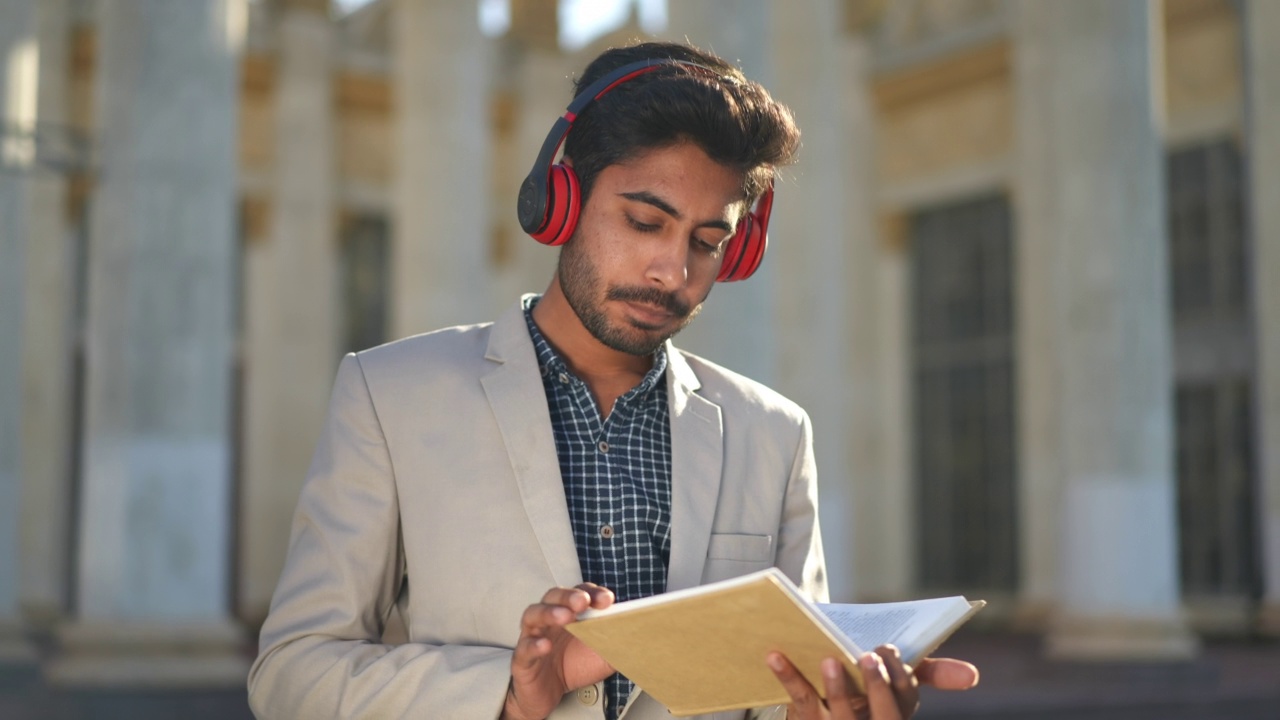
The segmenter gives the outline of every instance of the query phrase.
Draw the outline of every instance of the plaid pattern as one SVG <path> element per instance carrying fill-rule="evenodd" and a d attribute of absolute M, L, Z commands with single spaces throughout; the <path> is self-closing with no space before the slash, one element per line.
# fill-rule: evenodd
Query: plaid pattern
<path fill-rule="evenodd" d="M 656 351 L 653 366 L 640 383 L 618 399 L 610 415 L 603 421 L 588 386 L 573 375 L 541 334 L 530 314 L 538 298 L 530 298 L 525 304 L 526 319 L 542 373 L 569 512 L 583 579 L 611 589 L 619 602 L 665 592 L 670 551 L 671 451 L 668 394 L 664 379 L 667 362 L 665 347 Z M 617 672 L 605 681 L 605 718 L 615 720 L 634 684 Z"/>

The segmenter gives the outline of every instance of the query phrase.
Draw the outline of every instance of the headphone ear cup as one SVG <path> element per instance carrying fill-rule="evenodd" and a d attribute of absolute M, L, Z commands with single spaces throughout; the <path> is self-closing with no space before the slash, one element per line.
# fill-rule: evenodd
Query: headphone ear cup
<path fill-rule="evenodd" d="M 739 223 L 736 234 L 727 245 L 721 268 L 716 280 L 720 282 L 733 282 L 747 279 L 756 271 L 761 263 L 767 244 L 767 238 L 765 225 L 755 212 L 749 212 Z"/>
<path fill-rule="evenodd" d="M 744 243 L 743 258 L 740 269 L 735 280 L 744 280 L 752 276 L 760 266 L 765 255 L 768 243 L 767 228 L 767 220 L 762 219 L 757 213 L 752 213 L 750 226 Z"/>
<path fill-rule="evenodd" d="M 572 168 L 561 164 L 555 164 L 550 167 L 548 182 L 547 208 L 542 229 L 530 235 L 539 242 L 551 246 L 561 245 L 572 236 L 578 220 L 581 205 L 579 180 Z"/>
<path fill-rule="evenodd" d="M 721 266 L 716 278 L 716 282 L 727 282 L 732 280 L 732 276 L 739 265 L 749 225 L 752 223 L 749 215 L 740 220 L 735 230 L 735 234 L 726 244 Z"/>

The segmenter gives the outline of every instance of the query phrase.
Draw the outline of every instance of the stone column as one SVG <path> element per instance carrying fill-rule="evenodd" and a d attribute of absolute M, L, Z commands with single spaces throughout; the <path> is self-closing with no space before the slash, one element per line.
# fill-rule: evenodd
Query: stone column
<path fill-rule="evenodd" d="M 72 358 L 76 291 L 74 239 L 68 218 L 66 168 L 52 168 L 29 175 L 27 273 L 25 320 L 21 342 L 23 357 L 22 441 L 21 566 L 20 596 L 24 619 L 36 628 L 47 629 L 67 612 L 70 549 L 72 453 L 67 450 L 73 438 Z M 67 0 L 41 0 L 36 9 L 39 44 L 39 80 L 36 121 L 47 128 L 61 128 L 67 125 L 66 95 L 69 72 L 69 4 Z"/>
<path fill-rule="evenodd" d="M 1186 628 L 1180 604 L 1173 457 L 1171 323 L 1166 257 L 1165 199 L 1161 137 L 1163 117 L 1161 4 L 1139 0 L 1079 0 L 1069 3 L 1030 4 L 1022 10 L 1046 13 L 1049 34 L 1045 51 L 1053 76 L 1049 114 L 1070 121 L 1055 123 L 1047 140 L 1056 170 L 1050 264 L 1053 273 L 1054 329 L 1060 375 L 1059 413 L 1062 490 L 1059 607 L 1046 647 L 1050 656 L 1080 660 L 1183 659 L 1195 655 L 1197 644 Z"/>
<path fill-rule="evenodd" d="M 246 8 L 242 0 L 103 0 L 99 9 L 96 99 L 98 158 L 89 263 L 88 358 L 75 622 L 62 630 L 62 655 L 47 667 L 50 680 L 62 683 L 242 683 L 247 671 L 240 631 L 229 618 L 232 509 L 230 438 L 231 364 L 236 252 L 235 214 L 238 52 Z"/>
<path fill-rule="evenodd" d="M 787 170 L 796 180 L 780 184 L 771 232 L 775 242 L 770 261 L 776 268 L 776 283 L 771 305 L 774 316 L 778 388 L 802 404 L 812 417 L 821 491 L 821 519 L 832 598 L 847 602 L 854 596 L 854 567 L 853 476 L 850 470 L 849 379 L 849 245 L 854 230 L 865 230 L 871 222 L 868 187 L 852 187 L 849 160 L 867 149 L 863 135 L 851 155 L 851 113 L 870 114 L 865 95 L 847 104 L 832 101 L 849 93 L 867 93 L 856 81 L 865 73 L 866 56 L 849 49 L 837 0 L 817 0 L 784 8 L 777 4 L 769 21 L 775 73 L 774 96 L 791 107 L 805 139 L 798 165 Z M 863 197 L 851 202 L 854 193 Z"/>
<path fill-rule="evenodd" d="M 31 654 L 22 639 L 18 615 L 18 581 L 19 577 L 18 532 L 21 481 L 22 373 L 22 344 L 20 340 L 24 322 L 26 253 L 28 241 L 27 201 L 29 189 L 26 179 L 34 158 L 34 145 L 29 135 L 34 129 L 38 64 L 33 1 L 19 0 L 0 7 L 0 336 L 10 340 L 0 343 L 0 662 L 29 659 Z"/>
<path fill-rule="evenodd" d="M 1050 14 L 1035 0 L 1022 0 L 1010 7 L 1012 21 L 1016 136 L 1015 145 L 1014 221 L 1017 265 L 1015 275 L 1018 459 L 1020 588 L 1014 623 L 1026 630 L 1045 630 L 1052 614 L 1058 587 L 1062 469 L 1060 457 L 1059 333 L 1054 330 L 1055 303 L 1052 252 L 1061 224 L 1056 204 L 1061 180 L 1053 152 L 1057 126 L 1052 102 L 1057 83 L 1052 45 L 1055 31 Z"/>
<path fill-rule="evenodd" d="M 751 278 L 745 281 L 716 285 L 700 316 L 676 339 L 680 346 L 766 384 L 777 382 L 778 353 L 775 311 L 778 277 L 777 270 L 781 244 L 789 242 L 774 230 L 770 234 L 771 246 L 761 266 Z M 746 75 L 776 93 L 771 27 L 771 4 L 765 0 L 683 0 L 669 4 L 667 38 L 674 41 L 689 41 L 740 66 Z M 775 218 L 798 191 L 791 182 L 783 182 L 776 187 Z"/>
<path fill-rule="evenodd" d="M 488 196 L 489 80 L 485 42 L 479 28 L 474 2 L 423 2 L 419 0 L 393 0 L 392 17 L 393 83 L 396 107 L 396 158 L 392 243 L 391 332 L 397 337 L 454 324 L 492 320 L 493 311 L 488 304 Z"/>
<path fill-rule="evenodd" d="M 243 533 L 240 544 L 240 615 L 252 624 L 262 621 L 283 565 L 289 534 L 289 524 L 321 427 L 340 349 L 337 334 L 340 312 L 336 274 L 333 63 L 334 39 L 327 0 L 286 0 L 278 3 L 274 160 L 269 238 L 246 249 L 245 375 L 243 441 L 243 482 L 240 500 Z"/>
<path fill-rule="evenodd" d="M 906 298 L 906 257 L 901 245 L 893 246 L 883 237 L 876 216 L 876 115 L 870 91 L 872 63 L 871 30 L 853 27 L 844 43 L 845 77 L 839 95 L 844 99 L 847 185 L 842 203 L 846 251 L 844 276 L 848 326 L 846 375 L 841 382 L 849 420 L 848 439 L 849 451 L 829 473 L 844 469 L 853 485 L 849 515 L 854 533 L 845 532 L 846 542 L 853 542 L 856 597 L 869 599 L 902 598 L 910 593 L 914 579 L 916 522 L 911 503 L 913 487 L 907 469 L 910 426 L 908 417 L 910 377 L 904 362 L 892 358 L 907 351 L 906 336 L 909 320 L 904 305 Z M 840 529 L 823 528 L 827 537 L 838 538 Z"/>
<path fill-rule="evenodd" d="M 1254 326 L 1257 337 L 1257 414 L 1260 428 L 1257 437 L 1264 592 L 1259 622 L 1263 632 L 1280 637 L 1280 5 L 1273 2 L 1250 0 L 1244 7 L 1244 39 L 1246 50 L 1247 141 L 1253 253 Z"/>
<path fill-rule="evenodd" d="M 515 78 L 512 90 L 515 106 L 512 120 L 516 125 L 509 148 L 510 156 L 503 166 L 503 175 L 497 184 L 503 189 L 494 212 L 507 235 L 510 253 L 503 266 L 498 269 L 493 296 L 494 308 L 502 308 L 511 303 L 523 292 L 544 292 L 556 268 L 559 249 L 543 246 L 524 233 L 517 219 L 516 203 L 519 187 L 535 160 L 543 142 L 555 121 L 565 110 L 572 98 L 571 74 L 582 70 L 572 68 L 568 58 L 550 48 L 533 46 L 520 50 L 519 61 L 511 70 Z"/>

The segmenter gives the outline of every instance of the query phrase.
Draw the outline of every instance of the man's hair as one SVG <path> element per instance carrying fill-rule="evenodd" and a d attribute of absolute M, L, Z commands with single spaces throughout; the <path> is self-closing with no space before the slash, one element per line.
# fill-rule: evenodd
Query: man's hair
<path fill-rule="evenodd" d="M 643 60 L 669 59 L 698 64 L 714 71 L 674 64 L 631 78 L 589 105 L 579 114 L 565 140 L 564 155 L 572 159 L 585 202 L 599 173 L 608 166 L 624 162 L 650 150 L 691 142 L 703 150 L 712 160 L 744 175 L 743 197 L 750 205 L 763 193 L 774 176 L 775 168 L 793 162 L 799 146 L 799 131 L 789 109 L 774 100 L 762 86 L 747 79 L 737 67 L 712 54 L 681 43 L 649 42 L 608 50 L 591 62 L 575 83 L 575 96 L 596 80 L 625 65 Z"/>

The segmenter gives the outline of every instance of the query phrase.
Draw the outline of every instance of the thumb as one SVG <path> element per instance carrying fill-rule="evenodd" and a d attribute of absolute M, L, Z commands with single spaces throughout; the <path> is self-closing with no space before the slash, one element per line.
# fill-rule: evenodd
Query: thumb
<path fill-rule="evenodd" d="M 919 683 L 932 686 L 944 690 L 967 690 L 977 685 L 979 681 L 979 671 L 973 664 L 960 660 L 948 658 L 929 658 L 920 661 L 915 668 L 915 674 Z"/>

